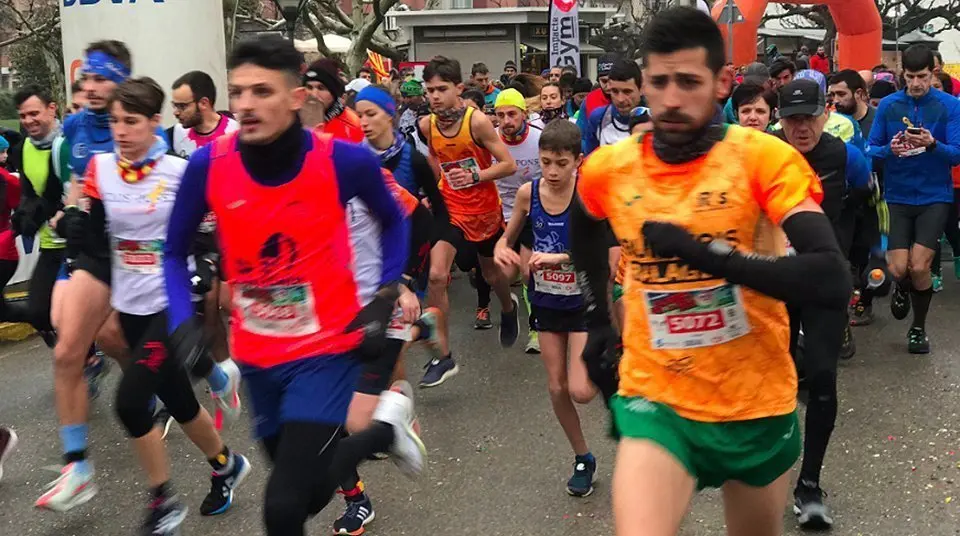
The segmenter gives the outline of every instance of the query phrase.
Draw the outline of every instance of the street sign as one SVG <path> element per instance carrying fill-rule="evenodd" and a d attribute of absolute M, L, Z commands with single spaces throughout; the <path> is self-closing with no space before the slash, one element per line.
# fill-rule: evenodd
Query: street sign
<path fill-rule="evenodd" d="M 742 13 L 734 0 L 727 0 L 718 19 L 718 24 L 732 24 L 745 22 Z"/>

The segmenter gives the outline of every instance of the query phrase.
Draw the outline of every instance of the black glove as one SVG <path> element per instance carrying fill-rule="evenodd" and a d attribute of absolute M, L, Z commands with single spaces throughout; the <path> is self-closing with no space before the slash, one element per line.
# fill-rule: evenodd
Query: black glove
<path fill-rule="evenodd" d="M 169 345 L 174 357 L 182 367 L 195 376 L 198 363 L 202 366 L 208 363 L 212 363 L 212 358 L 210 354 L 210 345 L 200 321 L 195 316 L 178 326 L 169 339 Z"/>
<path fill-rule="evenodd" d="M 643 224 L 642 231 L 645 246 L 651 249 L 658 258 L 671 258 L 676 257 L 689 262 L 700 260 L 705 254 L 709 254 L 705 244 L 699 241 L 686 230 L 676 224 L 654 221 L 647 221 Z"/>
<path fill-rule="evenodd" d="M 618 372 L 620 359 L 622 352 L 619 336 L 610 325 L 589 327 L 587 339 L 582 356 L 587 369 L 590 380 L 594 383 L 603 395 L 605 403 L 609 404 L 610 398 L 617 392 L 619 380 Z"/>
<path fill-rule="evenodd" d="M 58 222 L 56 228 L 57 234 L 64 239 L 71 250 L 79 252 L 83 250 L 86 239 L 87 231 L 87 223 L 89 220 L 89 214 L 81 210 L 78 207 L 73 206 L 64 208 L 64 213 Z"/>
<path fill-rule="evenodd" d="M 378 292 L 372 301 L 362 308 L 354 319 L 347 327 L 345 331 L 350 332 L 357 330 L 363 330 L 363 339 L 358 349 L 359 357 L 364 361 L 372 361 L 379 357 L 385 348 L 386 340 L 386 331 L 395 307 L 397 291 L 393 289 L 392 291 Z"/>
<path fill-rule="evenodd" d="M 198 295 L 206 295 L 212 288 L 213 280 L 217 275 L 217 269 L 215 260 L 206 255 L 195 257 L 196 266 L 194 274 L 191 278 L 191 293 Z"/>
<path fill-rule="evenodd" d="M 42 211 L 42 204 L 37 200 L 26 199 L 14 212 L 11 221 L 12 228 L 15 234 L 28 237 L 32 237 L 36 235 L 42 223 L 43 218 Z"/>

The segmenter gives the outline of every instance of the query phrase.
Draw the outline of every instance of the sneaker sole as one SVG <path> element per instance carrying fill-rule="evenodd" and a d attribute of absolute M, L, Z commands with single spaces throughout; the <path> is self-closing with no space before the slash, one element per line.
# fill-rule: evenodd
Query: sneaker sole
<path fill-rule="evenodd" d="M 39 501 L 34 505 L 39 508 L 61 513 L 65 512 L 89 502 L 98 492 L 96 485 L 91 483 L 88 488 L 78 494 L 70 501 L 63 504 L 59 504 L 48 502 L 41 504 Z"/>
<path fill-rule="evenodd" d="M 454 368 L 453 368 L 445 372 L 436 382 L 430 383 L 425 383 L 421 380 L 419 384 L 419 388 L 429 388 L 438 386 L 442 384 L 449 379 L 459 373 L 459 366 L 455 364 Z"/>
<path fill-rule="evenodd" d="M 813 513 L 803 514 L 799 507 L 798 508 L 795 504 L 793 508 L 794 513 L 797 517 L 798 522 L 803 529 L 817 531 L 823 531 L 831 529 L 833 525 L 833 520 L 819 513 Z"/>
<path fill-rule="evenodd" d="M 908 348 L 908 353 L 912 354 L 913 355 L 925 355 L 930 353 L 930 349 L 931 348 L 928 347 L 924 348 Z"/>
<path fill-rule="evenodd" d="M 356 531 L 350 532 L 343 529 L 333 531 L 333 535 L 343 536 L 341 535 L 352 536 L 361 536 L 366 532 L 364 527 L 375 519 L 375 512 L 371 510 L 370 515 L 362 521 L 361 527 Z"/>
<path fill-rule="evenodd" d="M 412 426 L 409 423 L 404 426 L 404 431 L 410 439 L 412 439 L 421 455 L 423 465 L 420 472 L 409 471 L 405 470 L 403 465 L 398 462 L 400 457 L 391 457 L 391 458 L 403 474 L 412 479 L 419 477 L 427 466 L 427 451 L 425 445 L 420 438 L 414 431 Z"/>
<path fill-rule="evenodd" d="M 202 511 L 200 515 L 207 517 L 219 515 L 225 513 L 231 509 L 233 502 L 234 492 L 249 474 L 252 468 L 251 464 L 247 458 L 241 455 L 236 455 L 244 460 L 245 464 L 244 467 L 237 476 L 231 489 L 228 501 L 224 506 L 212 512 L 204 514 Z"/>
<path fill-rule="evenodd" d="M 18 444 L 18 437 L 16 433 L 13 429 L 8 429 L 10 436 L 7 444 L 4 450 L 0 454 L 0 479 L 2 479 L 3 473 L 3 465 L 4 463 L 16 448 Z"/>
<path fill-rule="evenodd" d="M 492 323 L 488 324 L 479 324 L 475 323 L 474 325 L 474 329 L 477 330 L 488 330 L 493 328 L 493 324 Z"/>
<path fill-rule="evenodd" d="M 573 497 L 584 498 L 590 496 L 594 491 L 594 487 L 592 487 L 585 493 L 576 492 L 568 488 L 566 490 L 569 495 Z"/>

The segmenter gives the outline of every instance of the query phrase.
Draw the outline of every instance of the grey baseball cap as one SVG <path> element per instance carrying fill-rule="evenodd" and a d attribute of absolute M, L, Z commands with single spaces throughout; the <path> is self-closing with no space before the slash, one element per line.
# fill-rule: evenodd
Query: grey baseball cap
<path fill-rule="evenodd" d="M 759 62 L 754 62 L 746 67 L 744 71 L 744 82 L 753 82 L 761 85 L 767 82 L 770 78 L 770 72 L 767 66 Z"/>

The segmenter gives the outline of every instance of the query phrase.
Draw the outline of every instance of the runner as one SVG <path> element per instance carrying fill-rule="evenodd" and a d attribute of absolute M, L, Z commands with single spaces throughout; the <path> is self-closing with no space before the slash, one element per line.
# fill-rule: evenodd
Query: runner
<path fill-rule="evenodd" d="M 596 387 L 590 382 L 582 358 L 582 353 L 586 339 L 586 329 L 581 311 L 583 303 L 569 254 L 569 208 L 574 201 L 576 186 L 576 173 L 582 161 L 579 128 L 567 121 L 559 121 L 549 125 L 538 138 L 540 163 L 544 171 L 542 176 L 520 186 L 507 230 L 496 246 L 496 261 L 506 273 L 527 272 L 530 283 L 529 298 L 531 303 L 530 326 L 540 334 L 540 350 L 548 378 L 548 390 L 554 413 L 575 453 L 574 472 L 567 483 L 566 490 L 571 496 L 586 497 L 592 493 L 597 463 L 586 442 L 575 403 L 587 404 L 597 395 Z M 514 250 L 529 217 L 531 223 L 533 253 L 525 259 Z"/>
<path fill-rule="evenodd" d="M 175 194 L 187 162 L 165 154 L 170 150 L 164 138 L 155 135 L 164 99 L 163 91 L 150 77 L 124 80 L 106 100 L 118 152 L 98 154 L 89 162 L 83 187 L 84 205 L 89 205 L 86 227 L 87 248 L 96 248 L 94 255 L 106 248 L 113 249 L 113 259 L 108 263 L 116 288 L 111 294 L 111 304 L 118 313 L 122 331 L 132 350 L 133 359 L 117 389 L 117 414 L 132 440 L 150 486 L 151 496 L 143 528 L 146 534 L 176 534 L 187 513 L 172 485 L 161 429 L 153 426 L 153 399 L 157 395 L 212 466 L 211 487 L 200 508 L 201 515 L 220 515 L 232 506 L 234 491 L 250 472 L 249 460 L 226 447 L 216 431 L 211 416 L 198 404 L 188 374 L 167 352 L 166 296 L 161 268 L 160 252 Z M 210 355 L 203 355 L 192 371 L 200 377 L 209 377 L 216 367 Z M 234 396 L 239 377 L 230 378 Z"/>
<path fill-rule="evenodd" d="M 754 82 L 745 82 L 735 88 L 730 99 L 732 110 L 737 123 L 742 127 L 751 128 L 764 132 L 768 131 L 774 119 L 778 103 L 777 94 Z"/>
<path fill-rule="evenodd" d="M 599 87 L 590 90 L 580 105 L 577 114 L 577 123 L 578 127 L 581 131 L 581 138 L 585 144 L 589 133 L 592 128 L 588 123 L 588 119 L 595 109 L 609 105 L 611 101 L 608 91 L 609 74 L 615 63 L 621 59 L 617 53 L 606 53 L 597 60 L 597 76 L 596 80 Z"/>
<path fill-rule="evenodd" d="M 501 90 L 493 86 L 490 82 L 490 77 L 489 70 L 483 62 L 473 63 L 471 71 L 470 83 L 484 93 L 484 110 L 492 109 Z"/>
<path fill-rule="evenodd" d="M 809 392 L 806 415 L 803 457 L 799 478 L 794 492 L 796 513 L 801 527 L 809 529 L 828 529 L 834 522 L 823 500 L 825 495 L 820 486 L 821 471 L 829 440 L 835 425 L 838 404 L 837 389 L 837 358 L 850 359 L 854 348 L 849 323 L 843 312 L 819 307 L 789 307 L 791 331 L 791 345 L 806 388 Z M 825 97 L 818 84 L 810 80 L 797 79 L 779 89 L 779 114 L 783 128 L 777 135 L 801 153 L 820 179 L 823 197 L 820 204 L 824 213 L 830 220 L 842 252 L 849 252 L 855 228 L 855 210 L 871 196 L 875 187 L 868 161 L 853 144 L 844 142 L 824 131 L 827 120 Z M 802 358 L 798 355 L 800 326 L 803 330 Z"/>
<path fill-rule="evenodd" d="M 419 120 L 419 130 L 429 141 L 431 155 L 440 167 L 440 190 L 447 205 L 451 222 L 432 250 L 428 302 L 449 317 L 447 289 L 450 279 L 450 268 L 459 249 L 476 248 L 483 278 L 490 284 L 501 304 L 500 342 L 503 347 L 510 347 L 515 343 L 519 332 L 518 298 L 510 293 L 508 280 L 501 274 L 492 257 L 495 244 L 503 232 L 503 220 L 498 193 L 493 181 L 509 176 L 517 171 L 517 165 L 506 146 L 486 117 L 460 102 L 459 94 L 463 91 L 461 70 L 458 61 L 437 56 L 423 69 L 432 115 Z M 420 383 L 421 387 L 438 386 L 459 371 L 450 354 L 430 362 Z"/>
<path fill-rule="evenodd" d="M 584 153 L 588 155 L 599 146 L 610 145 L 630 136 L 629 122 L 632 115 L 641 102 L 642 75 L 636 62 L 628 60 L 617 60 L 608 74 L 607 91 L 610 96 L 611 103 L 593 110 L 588 116 L 585 129 L 582 133 L 584 137 Z"/>
<path fill-rule="evenodd" d="M 429 149 L 426 144 L 417 133 L 417 123 L 421 117 L 429 115 L 429 107 L 425 101 L 423 85 L 420 81 L 414 79 L 404 82 L 400 87 L 401 101 L 397 123 L 400 134 L 414 141 L 417 150 L 425 156 L 429 155 Z"/>
<path fill-rule="evenodd" d="M 3 290 L 15 274 L 19 264 L 19 254 L 15 241 L 15 233 L 11 226 L 11 217 L 14 210 L 18 208 L 20 201 L 20 181 L 4 169 L 0 167 L 0 321 L 17 323 L 29 322 L 30 318 L 27 304 L 23 302 L 8 302 L 3 294 Z"/>
<path fill-rule="evenodd" d="M 717 112 L 717 97 L 725 92 L 731 76 L 724 66 L 724 41 L 711 17 L 693 8 L 672 8 L 656 13 L 645 32 L 646 93 L 655 125 L 653 134 L 597 150 L 582 167 L 578 190 L 583 205 L 575 204 L 571 214 L 572 254 L 587 304 L 588 339 L 583 356 L 593 381 L 609 399 L 621 439 L 612 483 L 616 533 L 620 536 L 676 535 L 696 489 L 723 486 L 728 534 L 780 535 L 791 469 L 801 450 L 796 410 L 796 377 L 788 346 L 788 318 L 782 301 L 801 307 L 812 306 L 843 312 L 851 290 L 849 277 L 829 222 L 816 202 L 822 195 L 815 175 L 797 152 L 779 140 L 751 129 L 721 125 Z M 607 272 L 606 244 L 599 240 L 608 218 L 629 259 L 624 300 L 628 313 L 617 389 L 615 339 L 606 307 Z M 782 227 L 798 255 L 787 258 L 778 226 Z"/>
<path fill-rule="evenodd" d="M 935 58 L 928 48 L 914 44 L 902 54 L 906 89 L 883 99 L 878 107 L 867 150 L 869 156 L 883 160 L 885 197 L 890 211 L 890 231 L 888 247 L 889 269 L 896 283 L 891 300 L 891 312 L 898 321 L 907 317 L 912 307 L 914 315 L 907 337 L 908 351 L 912 354 L 930 353 L 930 344 L 926 331 L 926 319 L 933 293 L 930 270 L 932 259 L 953 201 L 951 168 L 960 164 L 960 101 L 940 91 L 930 91 Z"/>
<path fill-rule="evenodd" d="M 548 124 L 557 119 L 569 120 L 564 103 L 561 88 L 558 83 L 551 82 L 544 85 L 540 91 L 540 116 L 536 123 L 531 122 L 531 124 L 542 129 Z"/>
<path fill-rule="evenodd" d="M 332 135 L 337 139 L 359 143 L 365 138 L 359 124 L 359 119 L 353 110 L 345 106 L 342 101 L 345 93 L 345 86 L 339 75 L 339 64 L 334 60 L 325 58 L 312 63 L 302 77 L 303 85 L 307 90 L 308 94 L 320 101 L 324 110 L 324 118 L 322 123 L 316 130 Z"/>
<path fill-rule="evenodd" d="M 403 215 L 387 189 L 377 159 L 367 149 L 303 130 L 297 115 L 307 96 L 301 86 L 300 55 L 290 42 L 277 35 L 236 44 L 228 61 L 231 108 L 236 111 L 241 130 L 198 150 L 192 157 L 176 196 L 164 251 L 164 272 L 170 305 L 169 327 L 178 359 L 188 364 L 203 348 L 202 329 L 192 317 L 187 259 L 196 227 L 210 209 L 216 213 L 226 275 L 230 281 L 233 300 L 231 330 L 234 358 L 242 367 L 254 413 L 255 433 L 273 464 L 264 498 L 264 519 L 267 536 L 302 535 L 308 517 L 322 510 L 345 475 L 370 453 L 387 451 L 406 474 L 416 475 L 423 469 L 425 451 L 411 429 L 413 403 L 400 393 L 384 392 L 368 429 L 340 440 L 361 362 L 380 357 L 386 328 L 396 301 L 408 237 Z M 382 268 L 375 298 L 363 308 L 357 303 L 345 204 L 354 197 L 361 199 L 381 225 Z"/>

